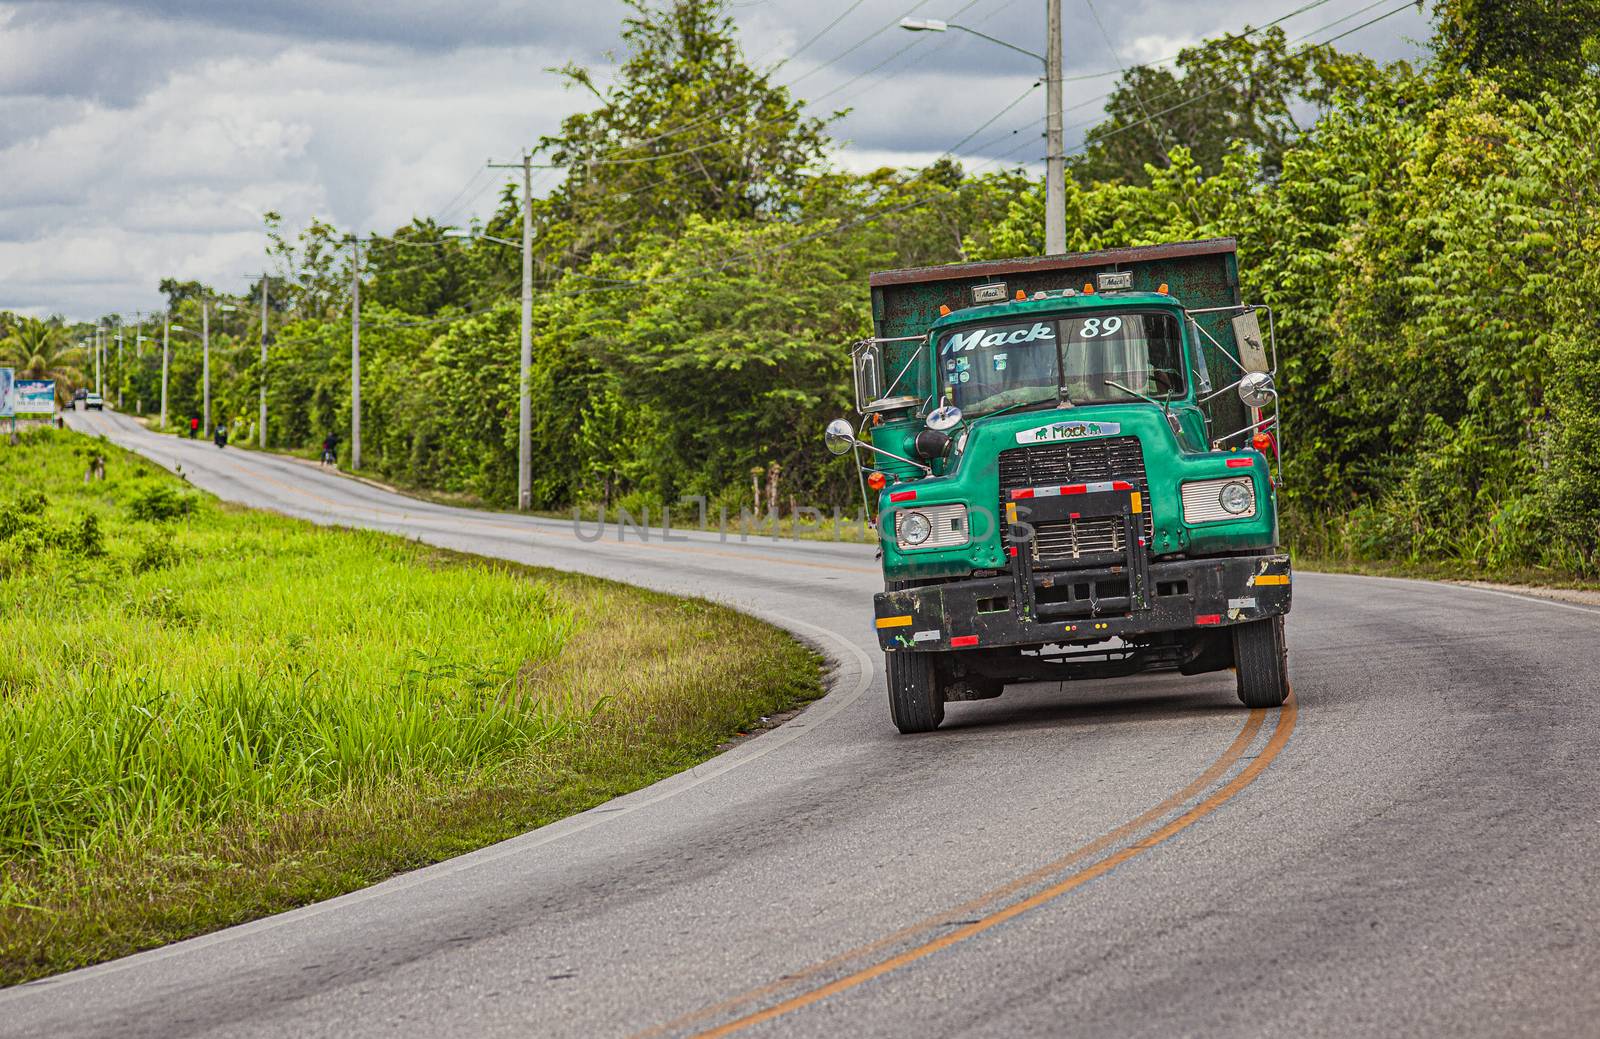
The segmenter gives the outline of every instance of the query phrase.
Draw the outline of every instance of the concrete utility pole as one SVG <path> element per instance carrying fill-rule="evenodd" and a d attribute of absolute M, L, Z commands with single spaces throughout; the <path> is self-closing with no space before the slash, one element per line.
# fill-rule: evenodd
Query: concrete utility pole
<path fill-rule="evenodd" d="M 352 260 L 352 302 L 351 313 L 352 335 L 351 346 L 352 354 L 351 399 L 351 448 L 350 467 L 358 470 L 361 466 L 361 442 L 360 435 L 361 411 L 360 354 L 360 238 L 355 236 L 352 240 L 353 255 Z"/>
<path fill-rule="evenodd" d="M 1047 0 L 1046 103 L 1047 107 L 1046 208 L 1045 251 L 1047 255 L 1066 253 L 1063 118 L 1063 92 L 1062 71 L 1063 61 L 1061 0 Z"/>
<path fill-rule="evenodd" d="M 944 32 L 954 29 L 976 36 L 1032 58 L 1043 63 L 1046 88 L 1047 149 L 1045 253 L 1049 255 L 1066 253 L 1064 176 L 1065 166 L 1063 115 L 1062 28 L 1060 0 L 1047 0 L 1047 54 L 1041 55 L 972 28 L 944 20 L 904 18 L 899 23 L 901 28 L 915 32 Z"/>
<path fill-rule="evenodd" d="M 104 388 L 102 366 L 102 326 L 97 325 L 95 330 L 94 349 L 95 381 L 97 395 L 101 396 L 103 401 Z"/>
<path fill-rule="evenodd" d="M 117 363 L 118 369 L 115 380 L 116 396 L 116 406 L 119 411 L 123 408 L 122 388 L 124 367 L 123 350 L 125 327 L 120 320 L 115 338 Z"/>
<path fill-rule="evenodd" d="M 211 392 L 209 370 L 209 304 L 203 288 L 201 294 L 203 364 L 203 435 L 209 438 L 211 434 Z"/>
<path fill-rule="evenodd" d="M 260 347 L 258 441 L 258 446 L 264 450 L 267 445 L 267 402 L 268 326 L 268 275 L 264 272 L 262 276 L 261 295 L 261 340 Z"/>
<path fill-rule="evenodd" d="M 168 420 L 168 381 L 170 350 L 170 311 L 163 315 L 161 386 L 160 423 L 162 428 L 166 428 Z"/>
<path fill-rule="evenodd" d="M 518 509 L 525 511 L 531 508 L 532 450 L 531 377 L 532 356 L 531 335 L 533 296 L 532 224 L 532 153 L 525 151 L 518 164 L 488 164 L 491 169 L 521 169 L 523 178 L 522 205 L 522 295 L 519 390 L 518 458 Z"/>

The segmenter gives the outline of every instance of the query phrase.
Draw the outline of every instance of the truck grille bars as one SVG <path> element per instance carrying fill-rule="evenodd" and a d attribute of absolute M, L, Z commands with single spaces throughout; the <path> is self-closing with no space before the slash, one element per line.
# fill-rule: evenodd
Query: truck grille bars
<path fill-rule="evenodd" d="M 1006 502 L 1013 501 L 1012 491 L 1043 487 L 1118 482 L 1130 484 L 1148 504 L 1148 487 L 1140 443 L 1137 437 L 1128 436 L 1024 447 L 1003 451 L 998 458 L 1002 516 Z M 1034 535 L 1028 548 L 1033 569 L 1058 569 L 1105 565 L 1123 561 L 1127 552 L 1122 521 L 1112 516 L 1088 516 L 1059 522 L 1033 522 Z M 1144 538 L 1149 539 L 1151 532 L 1151 513 L 1147 504 L 1141 518 Z"/>

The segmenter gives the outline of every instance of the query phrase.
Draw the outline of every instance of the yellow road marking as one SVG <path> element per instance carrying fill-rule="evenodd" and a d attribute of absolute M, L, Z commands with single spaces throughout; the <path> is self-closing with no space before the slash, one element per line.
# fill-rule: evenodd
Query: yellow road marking
<path fill-rule="evenodd" d="M 697 1034 L 696 1039 L 716 1039 L 781 1016 L 849 990 L 975 936 L 1049 902 L 1113 870 L 1117 866 L 1170 839 L 1226 803 L 1252 783 L 1281 752 L 1295 726 L 1298 706 L 1292 695 L 1278 712 L 1276 727 L 1262 751 L 1227 784 L 1149 836 L 1070 875 L 1031 896 L 997 910 L 979 920 L 909 950 L 773 1006 Z M 1265 713 L 1254 709 L 1253 716 Z"/>
<path fill-rule="evenodd" d="M 1150 826 L 1211 786 L 1235 765 L 1262 728 L 1265 711 L 1249 710 L 1239 733 L 1217 759 L 1182 789 L 1128 821 L 1063 856 L 945 912 L 910 925 L 884 937 L 843 952 L 811 966 L 788 973 L 780 980 L 745 992 L 662 1025 L 636 1034 L 632 1039 L 650 1039 L 793 987 L 795 983 L 874 953 L 958 919 L 965 918 L 999 900 L 1038 883 Z"/>

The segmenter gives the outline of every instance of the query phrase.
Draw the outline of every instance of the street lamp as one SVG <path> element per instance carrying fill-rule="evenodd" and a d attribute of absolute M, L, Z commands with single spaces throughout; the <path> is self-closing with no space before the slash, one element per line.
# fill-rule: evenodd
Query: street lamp
<path fill-rule="evenodd" d="M 532 153 L 525 150 L 518 164 L 490 164 L 490 168 L 520 168 L 522 172 L 522 233 L 520 244 L 480 233 L 475 235 L 445 232 L 451 237 L 476 237 L 508 246 L 521 247 L 521 309 L 518 429 L 518 509 L 524 511 L 531 509 L 532 459 L 532 415 L 531 392 L 533 280 L 532 183 Z"/>
<path fill-rule="evenodd" d="M 1044 56 L 965 26 L 936 19 L 902 19 L 899 26 L 909 31 L 945 32 L 952 29 L 968 33 L 1040 61 L 1044 65 L 1046 88 L 1047 128 L 1046 215 L 1045 254 L 1060 254 L 1066 252 L 1065 216 L 1062 65 L 1061 26 L 1061 0 L 1047 0 L 1047 48 Z"/>
<path fill-rule="evenodd" d="M 171 332 L 195 334 L 183 326 L 170 324 L 170 313 L 164 316 L 163 320 L 160 424 L 163 429 L 168 426 L 168 388 Z"/>

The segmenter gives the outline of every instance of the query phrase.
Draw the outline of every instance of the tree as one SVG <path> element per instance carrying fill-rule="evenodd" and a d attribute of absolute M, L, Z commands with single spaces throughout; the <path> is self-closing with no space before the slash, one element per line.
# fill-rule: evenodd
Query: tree
<path fill-rule="evenodd" d="M 387 238 L 375 239 L 368 249 L 364 267 L 370 274 L 368 297 L 374 302 L 415 315 L 431 315 L 451 306 L 465 307 L 470 305 L 469 265 L 464 242 L 446 236 L 445 229 L 431 219 L 417 218 Z"/>
<path fill-rule="evenodd" d="M 1440 65 L 1448 70 L 1495 78 L 1510 97 L 1529 98 L 1546 89 L 1561 91 L 1600 73 L 1600 0 L 1435 0 L 1433 45 Z"/>
<path fill-rule="evenodd" d="M 1179 52 L 1176 71 L 1153 66 L 1132 68 L 1123 76 L 1107 104 L 1107 118 L 1087 133 L 1085 153 L 1073 163 L 1081 179 L 1141 183 L 1147 181 L 1146 164 L 1165 167 L 1170 149 L 1185 146 L 1206 174 L 1219 170 L 1224 156 L 1237 142 L 1260 154 L 1262 170 L 1271 177 L 1281 167 L 1283 153 L 1305 133 L 1296 109 L 1325 110 L 1339 89 L 1360 91 L 1379 74 L 1371 61 L 1320 45 L 1291 49 L 1282 29 L 1274 27 L 1255 38 L 1241 34 L 1214 39 Z"/>
<path fill-rule="evenodd" d="M 632 13 L 624 22 L 622 37 L 628 53 L 611 86 L 602 91 L 585 68 L 570 64 L 559 70 L 573 87 L 593 93 L 599 107 L 566 118 L 558 134 L 540 140 L 539 152 L 567 171 L 541 241 L 561 255 L 585 257 L 602 246 L 619 245 L 652 228 L 677 226 L 692 214 L 708 218 L 747 218 L 775 212 L 786 196 L 802 187 L 807 171 L 821 161 L 826 143 L 821 120 L 804 117 L 801 104 L 746 62 L 722 0 L 675 0 L 657 9 L 642 0 L 627 0 Z"/>
<path fill-rule="evenodd" d="M 32 318 L 22 318 L 0 345 L 0 365 L 14 368 L 17 377 L 33 379 L 55 379 L 58 399 L 67 399 L 74 388 L 88 382 L 81 368 L 84 361 L 81 350 L 70 343 L 66 330 L 56 324 Z"/>

